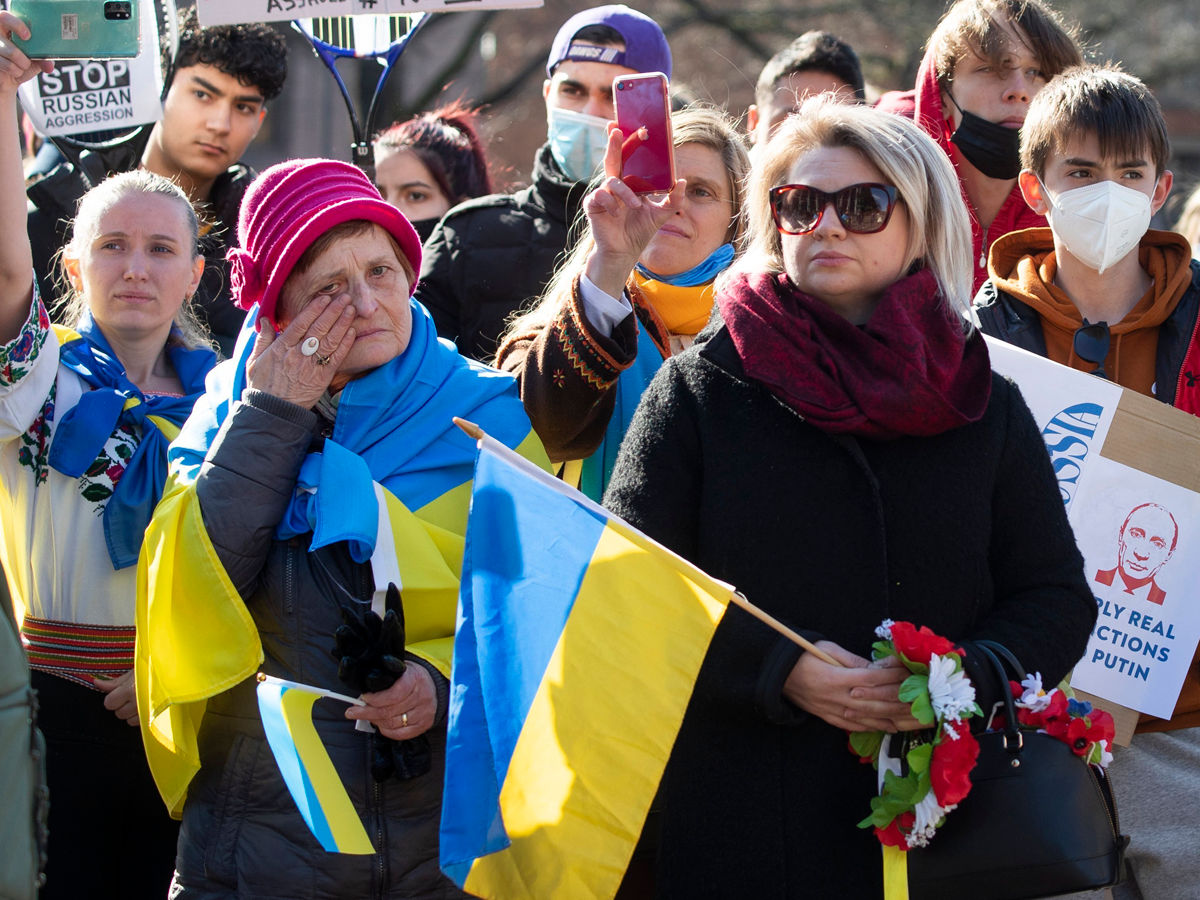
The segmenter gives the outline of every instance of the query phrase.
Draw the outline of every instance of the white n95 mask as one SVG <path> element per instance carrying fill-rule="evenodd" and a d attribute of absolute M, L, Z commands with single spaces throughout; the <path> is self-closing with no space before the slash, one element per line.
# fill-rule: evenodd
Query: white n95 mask
<path fill-rule="evenodd" d="M 1054 198 L 1042 184 L 1043 193 L 1050 208 L 1047 217 L 1055 234 L 1068 251 L 1087 266 L 1101 273 L 1124 257 L 1138 245 L 1149 226 L 1152 215 L 1150 198 L 1142 192 L 1107 180 L 1063 192 Z"/>
<path fill-rule="evenodd" d="M 548 110 L 548 137 L 552 156 L 567 177 L 575 181 L 589 181 L 597 174 L 603 164 L 607 145 L 607 130 L 608 120 L 556 107 Z"/>

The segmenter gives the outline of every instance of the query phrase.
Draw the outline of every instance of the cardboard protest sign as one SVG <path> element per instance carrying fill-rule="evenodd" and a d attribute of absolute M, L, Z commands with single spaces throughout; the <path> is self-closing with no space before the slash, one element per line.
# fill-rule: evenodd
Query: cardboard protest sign
<path fill-rule="evenodd" d="M 161 116 L 161 100 L 163 81 L 159 53 L 159 39 L 153 0 L 140 0 L 140 53 L 135 59 L 59 60 L 50 74 L 41 74 L 19 88 L 21 102 L 39 134 L 49 137 L 77 135 L 96 131 L 132 129 L 140 125 L 156 122 Z"/>
<path fill-rule="evenodd" d="M 197 0 L 197 12 L 200 25 L 239 24 L 253 22 L 282 21 L 299 18 L 348 16 L 353 15 L 394 15 L 433 12 L 470 11 L 542 7 L 544 0 Z"/>
<path fill-rule="evenodd" d="M 1200 640 L 1200 419 L 1091 375 L 1081 373 L 999 341 L 987 339 L 994 369 L 1017 382 L 1041 429 L 1100 613 L 1085 653 L 1072 675 L 1072 686 L 1112 703 L 1169 719 Z"/>
<path fill-rule="evenodd" d="M 1084 553 L 1087 576 L 1101 612 L 1085 654 L 1072 679 L 1073 685 L 1123 705 L 1164 718 L 1170 718 L 1200 635 L 1200 575 L 1194 561 L 1200 558 L 1200 495 L 1102 457 L 1095 461 L 1076 501 L 1088 514 L 1071 517 L 1077 540 Z"/>

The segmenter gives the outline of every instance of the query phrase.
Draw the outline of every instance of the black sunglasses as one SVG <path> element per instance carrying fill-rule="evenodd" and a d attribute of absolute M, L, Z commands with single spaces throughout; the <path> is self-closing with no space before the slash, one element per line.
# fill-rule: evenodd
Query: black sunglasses
<path fill-rule="evenodd" d="M 886 227 L 897 200 L 897 189 L 893 186 L 871 183 L 853 184 L 831 193 L 805 185 L 794 184 L 775 187 L 768 192 L 772 215 L 779 231 L 791 235 L 808 234 L 817 227 L 828 205 L 832 203 L 839 220 L 846 229 L 854 233 L 867 234 L 879 232 Z"/>
<path fill-rule="evenodd" d="M 1073 349 L 1076 356 L 1087 362 L 1095 364 L 1097 368 L 1091 373 L 1102 378 L 1107 378 L 1104 368 L 1104 362 L 1109 352 L 1110 340 L 1110 331 L 1107 322 L 1103 321 L 1091 323 L 1084 317 L 1083 324 L 1074 332 L 1073 341 Z"/>

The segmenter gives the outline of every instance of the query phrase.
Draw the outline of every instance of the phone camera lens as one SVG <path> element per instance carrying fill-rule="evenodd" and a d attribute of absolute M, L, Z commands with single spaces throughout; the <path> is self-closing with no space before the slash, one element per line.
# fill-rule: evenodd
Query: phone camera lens
<path fill-rule="evenodd" d="M 104 18 L 107 20 L 116 20 L 121 21 L 131 19 L 131 4 L 130 0 L 108 0 L 104 4 Z"/>

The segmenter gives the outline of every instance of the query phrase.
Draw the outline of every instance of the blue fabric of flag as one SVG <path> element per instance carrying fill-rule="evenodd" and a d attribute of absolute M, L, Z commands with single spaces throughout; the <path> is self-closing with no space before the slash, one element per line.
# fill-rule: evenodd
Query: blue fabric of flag
<path fill-rule="evenodd" d="M 117 426 L 123 424 L 141 429 L 141 439 L 104 507 L 103 524 L 107 547 L 114 570 L 136 564 L 147 524 L 162 493 L 167 473 L 167 454 L 170 437 L 162 433 L 150 416 L 157 416 L 181 427 L 204 389 L 205 377 L 216 363 L 216 355 L 208 348 L 189 349 L 173 342 L 167 344 L 167 355 L 183 387 L 184 397 L 145 395 L 126 375 L 125 368 L 90 315 L 86 312 L 77 329 L 80 338 L 65 341 L 60 348 L 60 364 L 76 373 L 92 389 L 83 393 L 76 405 L 61 416 L 47 460 L 52 468 L 70 477 L 81 477 L 94 463 Z"/>
<path fill-rule="evenodd" d="M 479 456 L 466 547 L 454 657 L 455 691 L 450 700 L 447 758 L 456 766 L 453 780 L 447 776 L 440 844 L 444 870 L 461 884 L 474 858 L 509 846 L 500 817 L 499 794 L 524 721 L 567 620 L 607 520 L 550 487 L 529 479 L 487 452 Z M 521 603 L 510 603 L 506 600 L 515 582 L 521 583 Z M 490 734 L 490 746 L 485 748 L 464 740 Z M 511 497 L 520 495 L 522 502 L 515 505 Z"/>

